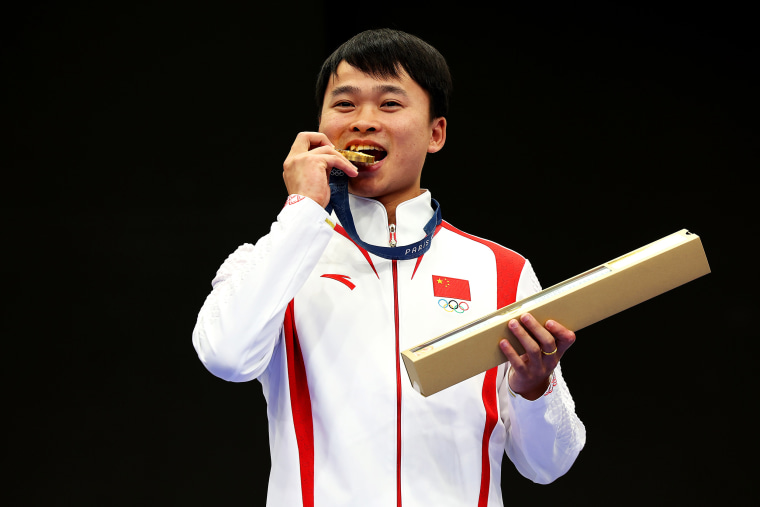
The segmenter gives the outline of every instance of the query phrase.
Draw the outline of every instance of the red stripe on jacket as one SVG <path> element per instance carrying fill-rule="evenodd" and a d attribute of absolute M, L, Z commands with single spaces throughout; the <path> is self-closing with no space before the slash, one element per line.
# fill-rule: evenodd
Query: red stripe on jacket
<path fill-rule="evenodd" d="M 346 230 L 345 230 L 340 224 L 336 225 L 334 230 L 346 238 L 354 244 L 360 251 L 378 278 L 379 280 L 379 275 L 370 256 L 368 251 L 355 242 L 348 234 Z"/>
<path fill-rule="evenodd" d="M 522 270 L 526 261 L 522 256 L 498 244 L 460 231 L 446 222 L 442 222 L 443 227 L 452 232 L 482 244 L 491 249 L 495 256 L 497 277 L 497 304 L 495 310 L 513 303 L 516 299 L 517 288 Z M 486 418 L 482 442 L 482 460 L 480 494 L 478 503 L 478 507 L 486 507 L 488 503 L 491 470 L 490 469 L 489 444 L 492 433 L 497 423 L 499 415 L 497 385 L 497 367 L 486 372 L 483 384 L 482 395 Z"/>
<path fill-rule="evenodd" d="M 284 321 L 285 340 L 287 353 L 288 379 L 293 420 L 299 456 L 299 463 L 303 507 L 314 507 L 314 438 L 311 402 L 303 357 L 296 329 L 294 303 L 292 299 L 287 308 Z"/>

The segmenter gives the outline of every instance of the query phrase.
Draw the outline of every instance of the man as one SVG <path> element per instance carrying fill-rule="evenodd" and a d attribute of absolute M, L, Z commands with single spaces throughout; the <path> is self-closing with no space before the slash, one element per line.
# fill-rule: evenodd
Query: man
<path fill-rule="evenodd" d="M 502 506 L 500 486 L 501 461 L 505 451 L 520 472 L 534 482 L 549 483 L 569 470 L 585 442 L 585 429 L 574 413 L 574 403 L 561 376 L 558 361 L 575 340 L 574 334 L 556 322 L 540 323 L 527 314 L 509 324 L 527 352 L 520 357 L 505 339 L 500 345 L 509 362 L 426 398 L 413 389 L 400 361 L 400 352 L 540 290 L 529 261 L 502 246 L 463 233 L 440 219 L 440 208 L 419 182 L 426 155 L 440 150 L 446 141 L 446 116 L 451 83 L 447 64 L 438 51 L 414 36 L 391 29 L 359 33 L 326 60 L 318 79 L 319 131 L 299 133 L 284 163 L 283 177 L 290 196 L 269 233 L 254 245 L 243 245 L 222 264 L 198 318 L 192 339 L 201 360 L 213 374 L 231 381 L 260 380 L 267 401 L 272 464 L 267 505 Z M 328 179 L 333 167 L 348 176 L 348 196 L 330 188 Z M 368 151 L 377 157 L 371 164 L 351 163 L 336 150 Z"/>

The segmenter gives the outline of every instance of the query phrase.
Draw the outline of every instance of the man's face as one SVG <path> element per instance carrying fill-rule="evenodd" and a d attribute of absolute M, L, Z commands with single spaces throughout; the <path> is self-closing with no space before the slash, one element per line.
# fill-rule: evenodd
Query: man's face
<path fill-rule="evenodd" d="M 442 149 L 446 135 L 446 118 L 430 119 L 430 104 L 428 94 L 404 72 L 398 78 L 378 79 L 363 73 L 345 62 L 341 62 L 336 76 L 332 77 L 328 84 L 322 109 L 319 130 L 326 135 L 337 148 L 359 150 L 359 146 L 372 149 L 369 153 L 377 156 L 373 165 L 356 164 L 360 174 L 350 180 L 349 189 L 355 195 L 376 199 L 385 205 L 397 204 L 420 194 L 420 178 L 426 155 Z"/>

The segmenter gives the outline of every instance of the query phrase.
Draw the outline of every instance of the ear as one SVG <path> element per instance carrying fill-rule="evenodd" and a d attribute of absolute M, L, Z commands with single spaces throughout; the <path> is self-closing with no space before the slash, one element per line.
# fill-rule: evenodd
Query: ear
<path fill-rule="evenodd" d="M 446 127 L 447 123 L 445 117 L 438 117 L 432 121 L 431 128 L 432 126 L 431 136 L 427 152 L 432 153 L 438 152 L 444 146 L 446 138 Z"/>

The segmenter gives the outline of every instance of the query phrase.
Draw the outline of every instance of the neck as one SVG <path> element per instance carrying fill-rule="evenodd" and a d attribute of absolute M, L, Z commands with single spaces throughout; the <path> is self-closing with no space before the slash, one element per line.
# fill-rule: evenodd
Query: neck
<path fill-rule="evenodd" d="M 424 193 L 426 189 L 418 189 L 412 194 L 407 194 L 398 196 L 379 197 L 375 199 L 385 207 L 388 220 L 388 224 L 396 224 L 396 210 L 399 205 Z"/>

